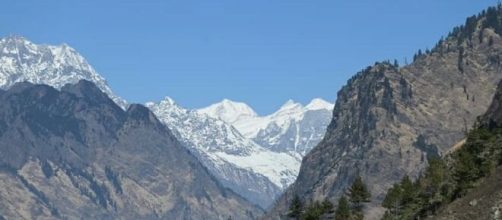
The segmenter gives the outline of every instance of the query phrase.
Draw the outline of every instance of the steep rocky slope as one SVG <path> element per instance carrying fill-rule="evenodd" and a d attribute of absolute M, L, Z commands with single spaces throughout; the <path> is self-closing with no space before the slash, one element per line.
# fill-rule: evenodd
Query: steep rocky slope
<path fill-rule="evenodd" d="M 60 91 L 48 86 L 25 83 L 15 84 L 10 90 L 0 92 L 0 218 L 15 219 L 47 218 L 126 219 L 225 219 L 231 217 L 238 219 L 252 219 L 260 214 L 260 210 L 233 192 L 223 187 L 192 154 L 182 146 L 165 126 L 147 108 L 140 105 L 131 105 L 125 112 L 89 81 L 81 81 L 77 84 L 63 86 Z"/>
<path fill-rule="evenodd" d="M 432 51 L 417 54 L 412 64 L 400 68 L 387 62 L 375 64 L 357 74 L 339 91 L 331 123 L 323 140 L 304 158 L 298 179 L 278 201 L 276 205 L 267 215 L 271 218 L 277 218 L 287 212 L 288 204 L 295 194 L 300 196 L 304 201 L 330 199 L 334 202 L 354 179 L 357 173 L 363 177 L 373 194 L 373 202 L 366 211 L 368 219 L 378 218 L 382 213 L 377 206 L 383 199 L 384 194 L 391 184 L 400 180 L 406 174 L 416 177 L 427 163 L 427 157 L 444 152 L 450 146 L 463 139 L 465 132 L 473 123 L 478 115 L 482 114 L 490 103 L 498 81 L 502 78 L 501 60 L 502 46 L 500 27 L 501 9 L 496 9 L 495 24 L 491 15 L 486 15 L 470 17 L 464 26 L 456 28 L 446 39 L 439 41 Z"/>
<path fill-rule="evenodd" d="M 498 87 L 492 103 L 485 114 L 480 117 L 478 122 L 474 128 L 470 131 L 470 137 L 465 142 L 463 146 L 459 147 L 450 155 L 446 159 L 453 168 L 449 169 L 454 171 L 458 166 L 455 153 L 461 153 L 458 151 L 473 152 L 476 148 L 476 158 L 483 161 L 482 164 L 491 164 L 492 168 L 488 171 L 488 175 L 477 180 L 464 196 L 441 208 L 440 212 L 435 216 L 430 219 L 448 220 L 452 219 L 465 220 L 475 219 L 486 220 L 496 220 L 502 218 L 502 134 L 500 128 L 502 128 L 502 80 Z M 481 131 L 485 132 L 481 139 L 472 134 Z M 466 177 L 461 178 L 466 180 Z"/>

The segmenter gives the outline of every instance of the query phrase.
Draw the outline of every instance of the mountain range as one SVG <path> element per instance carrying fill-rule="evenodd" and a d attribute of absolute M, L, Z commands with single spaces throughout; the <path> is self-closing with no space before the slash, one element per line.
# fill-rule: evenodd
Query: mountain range
<path fill-rule="evenodd" d="M 295 180 L 298 173 L 302 157 L 321 140 L 331 116 L 333 105 L 320 99 L 315 99 L 305 107 L 290 100 L 276 112 L 268 116 L 259 117 L 247 104 L 224 100 L 206 108 L 190 110 L 178 105 L 171 98 L 167 97 L 158 103 L 151 102 L 144 104 L 151 109 L 161 121 L 170 128 L 174 136 L 197 157 L 210 172 L 224 185 L 254 203 L 266 208 Z M 25 81 L 37 84 L 46 84 L 59 89 L 68 84 L 74 84 L 83 79 L 92 82 L 125 110 L 128 105 L 125 100 L 114 94 L 104 78 L 95 71 L 80 54 L 66 44 L 58 46 L 46 45 L 37 45 L 22 37 L 10 36 L 0 40 L 0 88 L 8 89 L 16 83 Z"/>
<path fill-rule="evenodd" d="M 317 98 L 312 100 L 308 105 L 304 106 L 290 99 L 275 112 L 266 116 L 258 116 L 253 109 L 248 106 L 244 103 L 239 103 L 228 100 L 224 100 L 221 102 L 196 111 L 226 122 L 232 125 L 246 137 L 253 140 L 257 143 L 266 148 L 276 152 L 284 152 L 301 159 L 307 153 L 322 139 L 331 116 L 334 105 L 321 99 Z"/>
<path fill-rule="evenodd" d="M 49 218 L 72 218 L 84 214 L 84 218 L 219 219 L 229 218 L 254 219 L 269 207 L 264 219 L 289 219 L 292 207 L 304 205 L 335 204 L 339 198 L 346 195 L 355 180 L 363 182 L 371 193 L 370 201 L 361 207 L 366 219 L 379 219 L 386 211 L 382 206 L 388 190 L 407 176 L 413 181 L 420 180 L 433 158 L 447 157 L 467 145 L 484 146 L 465 138 L 472 128 L 488 129 L 494 138 L 487 140 L 491 146 L 472 158 L 496 157 L 490 153 L 500 154 L 500 92 L 496 87 L 502 78 L 502 6 L 498 5 L 468 18 L 464 25 L 455 28 L 430 50 L 416 52 L 411 63 L 403 66 L 391 61 L 376 62 L 354 75 L 338 93 L 335 105 L 320 99 L 314 99 L 305 106 L 290 100 L 272 114 L 261 117 L 247 104 L 226 99 L 201 109 L 185 109 L 168 96 L 163 101 L 131 105 L 113 93 L 104 80 L 75 50 L 66 45 L 56 46 L 36 45 L 21 37 L 9 37 L 0 40 L 0 89 L 0 159 L 0 198 L 0 218 L 31 218 L 38 216 Z M 430 213 L 420 213 L 426 217 L 439 213 L 439 219 L 488 216 L 499 218 L 502 208 L 499 193 L 500 175 L 495 174 L 465 188 L 473 188 L 450 204 L 445 203 L 445 210 L 436 210 L 435 204 L 419 204 L 435 209 Z M 499 172 L 500 158 L 496 159 L 498 164 L 480 164 Z M 446 186 L 434 194 L 449 194 L 450 186 Z M 492 209 L 492 214 L 471 214 Z M 456 182 L 470 176 L 456 176 Z M 488 207 L 475 208 L 478 203 Z"/>

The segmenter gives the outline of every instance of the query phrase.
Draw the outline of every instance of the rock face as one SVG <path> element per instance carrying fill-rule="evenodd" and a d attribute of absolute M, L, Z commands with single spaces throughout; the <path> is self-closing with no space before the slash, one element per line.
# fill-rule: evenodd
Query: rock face
<path fill-rule="evenodd" d="M 81 55 L 72 48 L 65 44 L 59 46 L 45 45 L 38 45 L 33 43 L 22 37 L 16 36 L 12 36 L 0 39 L 0 88 L 5 89 L 9 88 L 16 83 L 27 81 L 36 84 L 46 84 L 59 89 L 65 85 L 70 83 L 74 84 L 83 79 L 93 82 L 103 91 L 107 94 L 120 106 L 125 109 L 127 104 L 124 100 L 114 94 L 107 84 L 106 80 L 97 73 L 87 62 Z"/>
<path fill-rule="evenodd" d="M 416 177 L 427 162 L 427 157 L 436 154 L 440 154 L 463 138 L 466 130 L 472 126 L 477 116 L 485 112 L 492 99 L 497 83 L 502 77 L 501 57 L 502 53 L 502 42 L 500 28 L 493 26 L 485 16 L 470 17 L 464 26 L 457 28 L 445 39 L 440 41 L 432 51 L 417 54 L 412 64 L 400 68 L 388 62 L 378 63 L 362 71 L 352 78 L 338 93 L 337 100 L 333 113 L 333 118 L 324 139 L 304 158 L 298 179 L 278 201 L 276 205 L 268 214 L 268 218 L 277 218 L 287 212 L 288 204 L 295 194 L 307 201 L 329 199 L 335 202 L 341 196 L 357 174 L 361 175 L 373 194 L 372 202 L 366 211 L 368 219 L 378 218 L 382 213 L 377 207 L 382 200 L 387 189 L 406 174 Z M 502 17 L 499 9 L 496 16 Z"/>
<path fill-rule="evenodd" d="M 45 85 L 35 85 L 28 83 L 17 83 L 10 90 L 0 92 L 0 219 L 60 218 L 65 219 L 83 218 L 88 219 L 225 219 L 229 217 L 240 219 L 252 219 L 260 214 L 260 210 L 233 192 L 223 187 L 186 148 L 182 146 L 165 126 L 146 107 L 139 105 L 131 105 L 125 112 L 96 86 L 89 81 L 81 81 L 77 84 L 63 86 L 60 91 Z"/>

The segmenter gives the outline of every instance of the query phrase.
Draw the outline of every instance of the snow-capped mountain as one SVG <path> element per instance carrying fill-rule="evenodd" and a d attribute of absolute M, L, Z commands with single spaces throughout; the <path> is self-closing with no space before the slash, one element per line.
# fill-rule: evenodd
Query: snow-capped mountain
<path fill-rule="evenodd" d="M 262 117 L 257 115 L 247 104 L 226 100 L 202 110 L 188 110 L 178 106 L 170 97 L 158 103 L 146 103 L 156 116 L 172 130 L 174 135 L 188 148 L 223 185 L 233 190 L 249 200 L 265 208 L 272 203 L 274 198 L 293 182 L 298 174 L 302 156 L 321 139 L 327 124 L 330 120 L 333 105 L 321 100 L 314 100 L 308 105 L 304 107 L 297 103 L 290 101 L 274 114 Z M 59 89 L 66 84 L 74 84 L 83 79 L 91 81 L 124 109 L 127 105 L 126 101 L 115 95 L 107 84 L 106 80 L 95 71 L 80 54 L 66 44 L 56 46 L 35 44 L 22 37 L 12 36 L 0 39 L 0 89 L 7 89 L 18 82 L 26 81 L 36 84 L 47 84 Z"/>
<path fill-rule="evenodd" d="M 27 81 L 36 84 L 47 84 L 59 89 L 67 83 L 75 84 L 82 79 L 88 80 L 96 84 L 102 91 L 106 93 L 120 106 L 124 108 L 127 104 L 124 100 L 114 94 L 103 77 L 98 74 L 87 62 L 83 57 L 72 48 L 65 44 L 57 46 L 35 44 L 22 37 L 16 36 L 11 36 L 0 39 L 0 88 L 5 89 L 9 88 L 17 82 Z"/>
<path fill-rule="evenodd" d="M 257 144 L 252 140 L 241 135 L 237 129 L 222 120 L 213 118 L 195 111 L 185 109 L 175 103 L 172 99 L 168 97 L 158 103 L 150 102 L 146 104 L 157 116 L 163 122 L 172 129 L 175 136 L 187 146 L 222 183 L 250 200 L 263 207 L 267 207 L 279 193 L 293 182 L 298 174 L 300 163 L 298 159 L 286 153 L 272 151 Z M 246 109 L 235 107 L 227 110 L 236 112 L 240 109 Z"/>
<path fill-rule="evenodd" d="M 290 99 L 278 110 L 272 114 L 265 116 L 258 116 L 250 107 L 243 103 L 235 102 L 228 100 L 223 101 L 198 110 L 196 111 L 213 118 L 222 120 L 232 125 L 246 137 L 253 140 L 260 145 L 275 152 L 285 152 L 297 157 L 299 161 L 307 153 L 322 139 L 332 116 L 332 111 L 334 105 L 317 97 L 305 106 Z"/>

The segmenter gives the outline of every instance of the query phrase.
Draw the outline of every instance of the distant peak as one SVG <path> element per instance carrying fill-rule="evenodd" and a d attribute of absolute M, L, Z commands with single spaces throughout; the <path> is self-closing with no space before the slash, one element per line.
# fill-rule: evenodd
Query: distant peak
<path fill-rule="evenodd" d="M 284 106 L 293 105 L 297 103 L 293 100 L 291 99 L 289 99 L 282 105 Z"/>
<path fill-rule="evenodd" d="M 165 105 L 170 105 L 168 106 L 176 105 L 176 102 L 170 97 L 166 96 L 160 103 L 160 104 Z"/>
<path fill-rule="evenodd" d="M 320 98 L 314 98 L 306 107 L 307 110 L 319 110 L 324 109 L 329 110 L 333 110 L 334 106 L 334 104 L 328 102 Z"/>
<path fill-rule="evenodd" d="M 231 100 L 227 98 L 224 98 L 221 102 L 213 104 L 206 108 L 216 109 L 214 110 L 230 112 L 244 114 L 242 115 L 247 115 L 256 116 L 256 114 L 252 108 L 245 103 L 243 102 L 239 102 Z"/>
<path fill-rule="evenodd" d="M 187 111 L 187 110 L 180 106 L 170 97 L 166 96 L 159 102 L 149 102 L 145 103 L 145 106 L 152 109 L 158 109 L 169 112 L 176 111 Z"/>
<path fill-rule="evenodd" d="M 296 102 L 291 99 L 287 100 L 280 108 L 279 111 L 284 110 L 296 108 L 300 108 L 303 107 L 301 104 Z"/>
<path fill-rule="evenodd" d="M 21 36 L 17 35 L 10 35 L 6 37 L 0 39 L 0 44 L 5 47 L 14 48 L 19 48 L 17 47 L 26 48 L 32 48 L 36 47 L 35 44 L 34 44 L 25 38 Z"/>
<path fill-rule="evenodd" d="M 19 42 L 23 41 L 25 42 L 29 42 L 26 38 L 20 35 L 18 35 L 12 34 L 8 36 L 1 39 L 2 42 L 12 42 L 14 41 Z"/>
<path fill-rule="evenodd" d="M 256 112 L 249 106 L 246 103 L 233 101 L 229 99 L 225 98 L 221 102 L 213 104 L 207 107 L 197 110 L 198 113 L 204 114 L 208 116 L 213 118 L 220 119 L 228 123 L 232 123 L 242 118 L 257 117 Z"/>
<path fill-rule="evenodd" d="M 246 106 L 248 105 L 242 102 L 239 102 L 231 100 L 227 98 L 225 98 L 220 102 L 215 104 L 224 104 L 236 106 L 241 105 L 241 106 L 246 105 Z"/>

